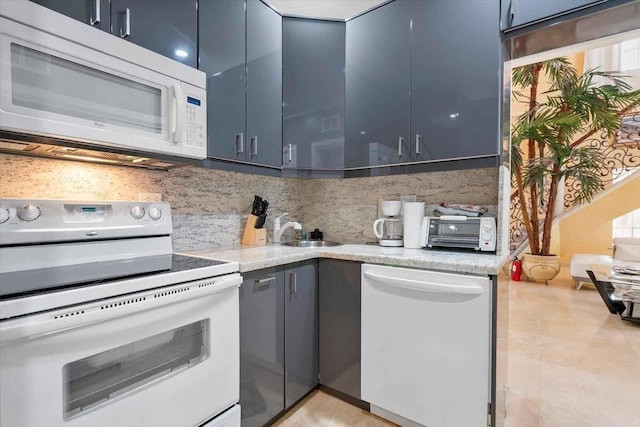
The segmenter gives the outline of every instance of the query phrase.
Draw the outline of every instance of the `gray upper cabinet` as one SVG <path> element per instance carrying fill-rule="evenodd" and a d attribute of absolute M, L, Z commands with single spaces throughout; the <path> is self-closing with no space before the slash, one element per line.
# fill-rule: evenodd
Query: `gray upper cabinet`
<path fill-rule="evenodd" d="M 239 161 L 244 161 L 246 149 L 245 138 L 245 27 L 246 27 L 244 2 L 236 0 L 206 0 L 199 3 L 199 69 L 207 74 L 207 96 L 208 156 Z"/>
<path fill-rule="evenodd" d="M 356 399 L 361 399 L 361 263 L 341 260 L 319 259 L 319 312 L 320 384 L 347 395 Z"/>
<path fill-rule="evenodd" d="M 295 169 L 344 169 L 345 50 L 345 23 L 294 18 L 283 18 L 283 167 Z"/>
<path fill-rule="evenodd" d="M 289 408 L 308 393 L 314 389 L 318 383 L 318 283 L 318 274 L 317 261 L 313 260 L 302 263 L 287 265 L 285 273 L 285 407 Z"/>
<path fill-rule="evenodd" d="M 111 12 L 112 34 L 123 38 L 131 42 L 192 67 L 197 67 L 197 0 L 111 0 Z"/>
<path fill-rule="evenodd" d="M 532 23 L 574 10 L 581 7 L 604 2 L 609 0 L 501 0 L 501 29 L 505 30 L 510 28 Z"/>
<path fill-rule="evenodd" d="M 411 2 L 407 0 L 397 0 L 347 22 L 346 31 L 346 137 L 345 166 L 349 168 L 385 165 L 410 161 L 409 145 L 410 133 L 410 90 L 411 38 L 410 30 L 411 14 Z M 448 27 L 447 32 L 438 35 L 438 39 L 444 44 L 452 29 Z"/>
<path fill-rule="evenodd" d="M 413 1 L 413 18 L 411 38 L 411 95 L 412 161 L 427 161 L 499 155 L 500 143 L 500 103 L 501 43 L 499 31 L 499 3 L 495 0 L 466 0 L 460 1 L 433 0 L 429 1 Z"/>
<path fill-rule="evenodd" d="M 240 398 L 242 427 L 256 427 L 263 426 L 284 410 L 284 271 L 282 267 L 278 267 L 243 274 L 244 279 L 240 289 Z M 211 384 L 215 387 L 215 377 Z"/>
<path fill-rule="evenodd" d="M 104 31 L 110 32 L 110 0 L 31 0 L 34 2 L 65 15 Z"/>
<path fill-rule="evenodd" d="M 246 59 L 247 74 L 246 87 L 246 133 L 245 137 L 246 153 L 245 160 L 251 163 L 278 167 L 282 165 L 281 157 L 282 143 L 282 17 L 259 0 L 246 0 L 246 20 L 247 24 L 246 33 L 247 40 Z"/>

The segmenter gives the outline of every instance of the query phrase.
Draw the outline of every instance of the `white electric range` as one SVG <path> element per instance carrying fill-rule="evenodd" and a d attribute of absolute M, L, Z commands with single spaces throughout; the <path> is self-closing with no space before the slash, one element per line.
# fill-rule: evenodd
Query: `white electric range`
<path fill-rule="evenodd" d="M 237 264 L 173 254 L 171 241 L 172 225 L 169 203 L 117 202 L 88 202 L 14 199 L 1 199 L 0 204 L 0 376 L 0 425 L 30 427 L 85 426 L 154 427 L 239 426 L 239 286 L 242 281 Z"/>

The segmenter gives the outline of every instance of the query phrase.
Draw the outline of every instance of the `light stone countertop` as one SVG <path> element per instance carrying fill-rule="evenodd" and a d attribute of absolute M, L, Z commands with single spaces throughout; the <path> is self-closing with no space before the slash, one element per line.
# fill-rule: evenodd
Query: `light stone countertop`
<path fill-rule="evenodd" d="M 198 250 L 182 253 L 189 255 L 239 263 L 240 272 L 245 272 L 317 258 L 327 258 L 423 269 L 429 269 L 486 275 L 496 275 L 506 261 L 508 257 L 484 253 L 443 251 L 419 249 L 387 248 L 376 245 L 350 244 L 325 248 L 302 248 L 281 246 L 276 244 L 264 246 L 232 246 Z"/>

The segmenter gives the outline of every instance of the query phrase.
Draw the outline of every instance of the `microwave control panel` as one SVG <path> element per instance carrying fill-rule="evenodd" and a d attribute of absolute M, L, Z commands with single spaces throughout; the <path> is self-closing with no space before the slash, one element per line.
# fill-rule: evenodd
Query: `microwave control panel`
<path fill-rule="evenodd" d="M 183 144 L 187 146 L 198 147 L 205 147 L 206 131 L 206 114 L 205 101 L 206 100 L 191 96 L 186 96 L 185 117 L 186 115 Z"/>
<path fill-rule="evenodd" d="M 495 219 L 491 217 L 480 218 L 480 249 L 483 251 L 495 251 L 497 242 L 496 236 L 497 232 Z"/>

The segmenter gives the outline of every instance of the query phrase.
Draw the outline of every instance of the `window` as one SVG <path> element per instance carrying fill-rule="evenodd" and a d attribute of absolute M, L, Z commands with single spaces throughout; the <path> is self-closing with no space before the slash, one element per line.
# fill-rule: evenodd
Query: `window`
<path fill-rule="evenodd" d="M 640 69 L 640 38 L 625 41 L 620 44 L 620 61 L 621 71 L 625 71 L 629 70 Z"/>
<path fill-rule="evenodd" d="M 640 237 L 640 209 L 635 209 L 637 210 L 632 211 L 613 220 L 613 237 Z"/>

